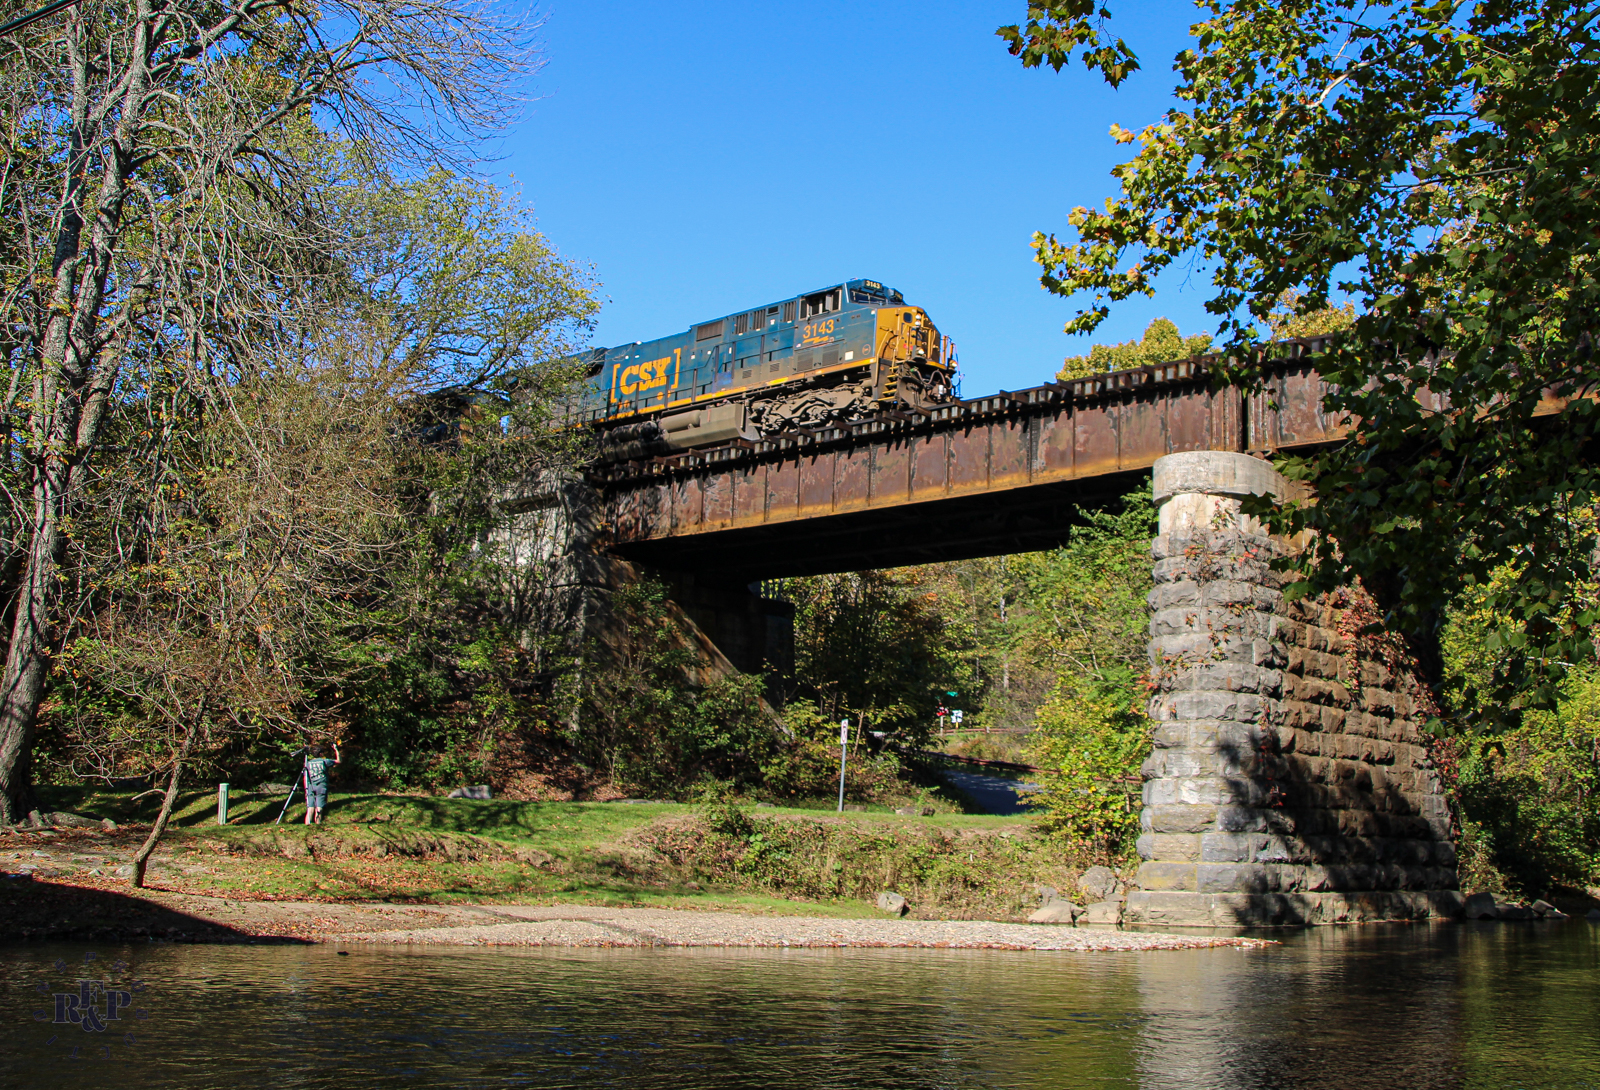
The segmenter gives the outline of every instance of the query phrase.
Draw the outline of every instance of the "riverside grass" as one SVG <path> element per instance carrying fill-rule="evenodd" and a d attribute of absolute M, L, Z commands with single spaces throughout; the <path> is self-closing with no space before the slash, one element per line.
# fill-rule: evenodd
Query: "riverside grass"
<path fill-rule="evenodd" d="M 153 882 L 169 890 L 236 898 L 415 903 L 566 903 L 724 909 L 768 914 L 877 915 L 872 902 L 879 890 L 894 888 L 911 900 L 914 915 L 930 918 L 1021 919 L 1039 905 L 1038 885 L 1070 891 L 1081 864 L 1062 844 L 1034 831 L 1030 818 L 947 814 L 918 817 L 889 813 L 822 813 L 815 810 L 664 803 L 475 801 L 399 795 L 340 795 L 321 826 L 275 821 L 282 796 L 234 792 L 228 827 L 215 825 L 215 793 L 193 792 L 179 800 L 170 844 L 158 859 Z M 133 793 L 53 788 L 49 808 L 128 822 L 140 817 Z"/>

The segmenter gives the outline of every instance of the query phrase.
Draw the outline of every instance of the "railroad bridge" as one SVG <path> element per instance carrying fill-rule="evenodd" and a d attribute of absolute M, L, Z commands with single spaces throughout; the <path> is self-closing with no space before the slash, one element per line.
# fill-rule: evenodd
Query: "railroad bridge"
<path fill-rule="evenodd" d="M 1269 560 L 1287 547 L 1239 511 L 1248 494 L 1287 495 L 1290 486 L 1266 460 L 1276 452 L 1308 451 L 1342 438 L 1346 424 L 1324 413 L 1322 381 L 1309 361 L 1321 344 L 1296 341 L 1259 392 L 1213 387 L 1203 361 L 1175 362 L 961 401 L 927 415 L 891 414 L 839 427 L 593 469 L 586 483 L 540 490 L 526 505 L 562 508 L 560 547 L 541 558 L 589 609 L 635 565 L 662 572 L 706 653 L 746 672 L 785 664 L 793 629 L 785 605 L 757 594 L 761 580 L 1047 549 L 1062 543 L 1082 514 L 1141 487 L 1153 487 L 1160 514 L 1150 632 L 1154 750 L 1145 766 L 1138 889 L 1127 896 L 1124 921 L 1172 926 L 1335 922 L 1455 915 L 1460 907 L 1448 810 L 1422 727 L 1422 691 L 1404 663 L 1350 635 L 1358 598 L 1285 602 Z"/>

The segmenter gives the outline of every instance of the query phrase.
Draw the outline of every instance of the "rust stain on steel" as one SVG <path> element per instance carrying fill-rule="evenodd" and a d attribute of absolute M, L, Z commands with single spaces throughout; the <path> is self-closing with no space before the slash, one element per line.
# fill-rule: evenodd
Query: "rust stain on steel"
<path fill-rule="evenodd" d="M 1075 442 L 1074 437 L 1075 413 L 1069 408 L 1065 411 L 1040 417 L 1036 422 L 1039 432 L 1036 463 L 1034 469 L 1035 476 L 1060 478 L 1072 475 L 1075 464 Z"/>
<path fill-rule="evenodd" d="M 707 470 L 700 479 L 702 487 L 703 523 L 707 529 L 725 529 L 732 524 L 734 512 L 734 493 L 738 473 L 729 470 L 717 471 Z"/>
<path fill-rule="evenodd" d="M 1072 478 L 1117 471 L 1120 467 L 1119 447 L 1116 417 L 1118 405 L 1108 402 L 1074 409 L 1074 450 Z"/>
<path fill-rule="evenodd" d="M 910 499 L 911 448 L 914 441 L 903 436 L 890 436 L 884 442 L 875 447 L 871 478 L 871 501 L 875 506 L 902 503 Z"/>
<path fill-rule="evenodd" d="M 1212 449 L 1213 433 L 1220 430 L 1216 417 L 1215 398 L 1202 388 L 1196 391 L 1175 411 L 1166 414 L 1166 440 L 1172 452 Z"/>
<path fill-rule="evenodd" d="M 667 482 L 670 497 L 671 525 L 674 533 L 692 533 L 702 528 L 701 496 L 698 479 L 691 477 Z"/>
<path fill-rule="evenodd" d="M 800 483 L 798 508 L 801 516 L 831 514 L 834 509 L 835 468 L 836 451 L 808 453 L 798 460 Z"/>
<path fill-rule="evenodd" d="M 734 499 L 730 521 L 736 525 L 764 522 L 766 511 L 766 465 L 751 466 L 739 466 L 730 471 L 734 484 Z"/>
<path fill-rule="evenodd" d="M 796 517 L 799 504 L 800 486 L 800 469 L 798 459 L 786 459 L 768 465 L 767 487 L 769 500 L 765 521 L 779 521 Z"/>
<path fill-rule="evenodd" d="M 1161 411 L 1168 407 L 1142 393 L 1136 393 L 1123 403 L 1118 414 L 1118 469 L 1138 468 L 1144 465 L 1150 451 L 1170 451 L 1165 424 L 1166 414 Z"/>
<path fill-rule="evenodd" d="M 871 503 L 871 464 L 875 446 L 870 444 L 838 451 L 835 456 L 835 472 L 833 510 L 840 512 L 865 508 Z"/>
<path fill-rule="evenodd" d="M 1211 390 L 1199 365 L 1190 361 L 968 401 L 936 411 L 932 417 L 890 417 L 749 445 L 677 455 L 622 467 L 600 482 L 609 496 L 611 527 L 618 543 L 762 525 L 988 492 L 1001 493 L 1144 469 L 1166 453 L 1196 449 L 1272 451 L 1307 447 L 1341 438 L 1347 429 L 1322 410 L 1323 383 L 1308 361 L 1288 361 L 1259 392 L 1243 398 L 1235 388 Z"/>
<path fill-rule="evenodd" d="M 1027 484 L 1031 478 L 1031 454 L 1028 430 L 1032 421 L 1021 416 L 997 420 L 990 428 L 989 488 L 1017 487 Z"/>
<path fill-rule="evenodd" d="M 918 436 L 912 440 L 912 467 L 911 500 L 937 498 L 946 494 L 948 483 L 947 467 L 948 463 L 947 436 L 943 432 L 925 436 Z"/>
<path fill-rule="evenodd" d="M 949 492 L 955 494 L 986 490 L 989 486 L 989 446 L 992 430 L 990 426 L 970 424 L 961 430 L 947 433 L 950 453 L 949 464 Z"/>

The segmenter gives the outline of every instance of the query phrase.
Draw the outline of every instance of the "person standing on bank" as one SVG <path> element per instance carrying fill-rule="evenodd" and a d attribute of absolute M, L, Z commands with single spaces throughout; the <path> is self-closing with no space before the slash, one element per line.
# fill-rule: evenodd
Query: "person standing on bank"
<path fill-rule="evenodd" d="M 305 824 L 321 823 L 326 803 L 328 787 L 328 769 L 340 761 L 338 746 L 333 744 L 333 759 L 327 759 L 325 746 L 317 745 L 311 747 L 311 753 L 305 761 L 303 774 L 307 809 Z"/>

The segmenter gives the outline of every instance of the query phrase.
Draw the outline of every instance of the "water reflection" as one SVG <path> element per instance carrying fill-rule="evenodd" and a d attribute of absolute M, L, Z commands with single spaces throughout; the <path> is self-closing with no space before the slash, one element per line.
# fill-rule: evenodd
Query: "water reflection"
<path fill-rule="evenodd" d="M 1325 929 L 1284 936 L 1286 945 L 1269 949 L 1074 955 L 977 951 L 382 950 L 264 947 L 14 947 L 0 950 L 6 1032 L 0 1039 L 0 1083 L 6 1086 L 337 1087 L 491 1086 L 957 1088 L 1065 1086 L 1167 1088 L 1349 1087 L 1600 1089 L 1600 946 L 1589 924 Z M 64 986 L 91 949 L 105 962 L 124 956 L 148 985 L 134 1039 L 95 1052 L 107 1038 L 32 1020 L 44 993 Z"/>
<path fill-rule="evenodd" d="M 1168 962 L 1146 958 L 1140 965 L 1141 1004 L 1150 1017 L 1139 1047 L 1140 1086 L 1152 1089 L 1203 1086 L 1229 1090 L 1270 1086 L 1404 1087 L 1422 1090 L 1460 1086 L 1461 1018 L 1457 976 L 1459 928 L 1424 927 L 1393 928 L 1376 937 L 1370 929 L 1319 929 L 1300 936 L 1280 950 L 1238 952 L 1232 957 L 1198 958 L 1188 952 Z"/>

